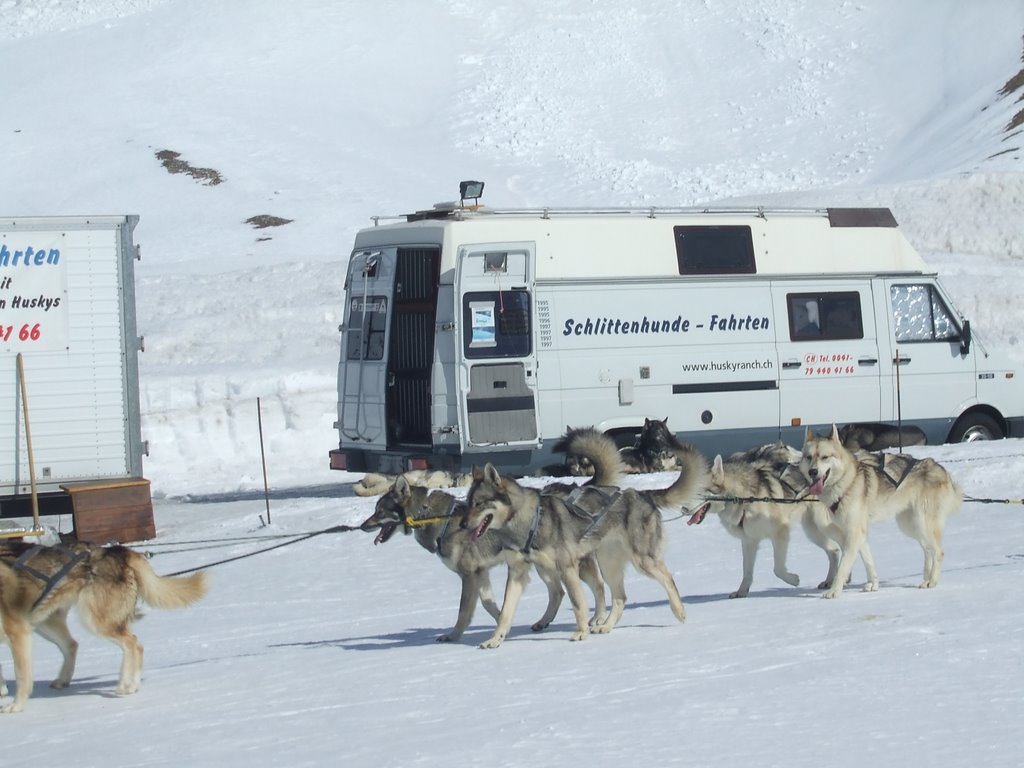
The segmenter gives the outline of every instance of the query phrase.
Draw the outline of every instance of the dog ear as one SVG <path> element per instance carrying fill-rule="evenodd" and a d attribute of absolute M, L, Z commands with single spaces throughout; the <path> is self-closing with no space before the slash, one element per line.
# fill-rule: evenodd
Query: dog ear
<path fill-rule="evenodd" d="M 473 465 L 471 476 L 473 481 L 478 481 L 483 480 L 484 476 L 483 472 L 477 465 Z"/>
<path fill-rule="evenodd" d="M 839 436 L 838 428 L 834 422 L 832 428 L 831 438 L 834 443 L 841 444 L 842 442 Z"/>
<path fill-rule="evenodd" d="M 496 468 L 492 464 L 488 462 L 484 469 L 484 477 L 493 484 L 499 486 L 501 485 L 501 477 Z"/>
<path fill-rule="evenodd" d="M 714 460 L 711 472 L 713 480 L 720 480 L 724 475 L 724 469 L 722 457 L 719 453 Z"/>
<path fill-rule="evenodd" d="M 411 488 L 408 479 L 403 475 L 399 475 L 396 479 L 393 487 L 396 494 L 401 500 L 407 498 L 411 493 Z"/>
<path fill-rule="evenodd" d="M 805 433 L 805 444 L 813 440 L 815 436 L 812 427 L 808 426 Z"/>

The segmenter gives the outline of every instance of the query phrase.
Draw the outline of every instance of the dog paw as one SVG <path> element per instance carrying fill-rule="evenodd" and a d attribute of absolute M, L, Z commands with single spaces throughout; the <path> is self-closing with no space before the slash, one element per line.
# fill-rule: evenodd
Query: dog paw
<path fill-rule="evenodd" d="M 800 580 L 797 574 L 790 573 L 786 573 L 780 577 L 784 582 L 792 586 L 799 586 Z"/>
<path fill-rule="evenodd" d="M 12 702 L 0 708 L 0 713 L 9 714 L 14 713 L 21 712 L 23 708 L 23 704 L 19 704 L 18 702 Z"/>
<path fill-rule="evenodd" d="M 748 590 L 738 590 L 729 594 L 729 599 L 745 598 L 748 594 Z"/>
<path fill-rule="evenodd" d="M 531 631 L 538 632 L 542 631 L 548 627 L 550 623 L 544 622 L 539 621 L 531 625 Z"/>
<path fill-rule="evenodd" d="M 589 630 L 578 630 L 570 637 L 571 641 L 576 642 L 586 640 L 590 633 Z"/>
<path fill-rule="evenodd" d="M 503 641 L 503 637 L 493 637 L 488 640 L 480 644 L 479 648 L 484 649 L 494 649 L 499 647 Z"/>
<path fill-rule="evenodd" d="M 443 643 L 449 643 L 457 641 L 459 637 L 456 637 L 451 634 L 445 634 L 436 638 L 436 642 Z"/>
<path fill-rule="evenodd" d="M 933 588 L 937 585 L 937 581 L 927 580 L 922 582 L 917 586 L 921 589 L 926 589 Z"/>
<path fill-rule="evenodd" d="M 872 582 L 867 582 L 864 586 L 862 590 L 864 592 L 877 592 L 879 588 L 879 584 L 876 580 Z"/>
<path fill-rule="evenodd" d="M 70 681 L 58 679 L 51 682 L 50 687 L 54 689 L 64 689 L 70 686 Z"/>
<path fill-rule="evenodd" d="M 823 594 L 823 599 L 833 599 L 838 598 L 842 590 L 830 589 Z"/>

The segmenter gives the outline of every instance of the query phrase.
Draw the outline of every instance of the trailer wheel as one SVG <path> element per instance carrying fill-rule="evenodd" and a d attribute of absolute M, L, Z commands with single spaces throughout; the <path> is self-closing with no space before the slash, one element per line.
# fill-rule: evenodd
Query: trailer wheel
<path fill-rule="evenodd" d="M 971 412 L 963 415 L 956 421 L 950 433 L 948 442 L 952 443 L 1002 439 L 1004 435 L 1001 427 L 993 417 L 983 412 Z"/>

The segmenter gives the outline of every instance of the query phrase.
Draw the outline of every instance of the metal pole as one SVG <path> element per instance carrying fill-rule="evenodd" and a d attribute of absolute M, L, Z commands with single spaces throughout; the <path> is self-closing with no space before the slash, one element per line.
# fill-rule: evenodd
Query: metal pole
<path fill-rule="evenodd" d="M 257 408 L 260 450 L 264 484 L 265 500 L 267 515 L 267 525 L 271 523 L 270 516 L 269 491 L 265 456 L 261 410 L 261 402 L 259 397 L 257 397 Z"/>
<path fill-rule="evenodd" d="M 900 354 L 897 347 L 895 360 L 896 374 L 896 392 L 897 414 L 898 442 L 898 452 L 903 453 L 902 434 L 901 399 L 900 378 Z"/>

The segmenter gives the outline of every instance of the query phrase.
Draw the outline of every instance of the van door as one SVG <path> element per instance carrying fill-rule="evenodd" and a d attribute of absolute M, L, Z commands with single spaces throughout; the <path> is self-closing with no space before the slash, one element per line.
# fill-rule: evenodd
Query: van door
<path fill-rule="evenodd" d="M 885 279 L 885 305 L 890 326 L 892 376 L 890 386 L 895 411 L 904 419 L 920 423 L 931 420 L 935 431 L 922 423 L 929 435 L 929 442 L 944 442 L 953 419 L 977 398 L 977 385 L 975 351 L 973 347 L 966 351 L 962 349 L 962 327 L 950 304 L 935 281 L 929 278 Z"/>
<path fill-rule="evenodd" d="M 346 284 L 347 302 L 338 375 L 339 385 L 338 426 L 342 444 L 351 444 L 382 449 L 386 448 L 385 422 L 387 368 L 386 349 L 388 326 L 388 313 L 391 306 L 396 256 L 396 248 L 369 250 L 353 253 L 350 260 Z"/>
<path fill-rule="evenodd" d="M 882 415 L 879 345 L 876 330 L 874 302 L 870 281 L 833 281 L 810 284 L 806 281 L 772 282 L 780 365 L 780 410 L 783 439 L 800 446 L 803 439 L 802 429 L 807 426 L 879 421 Z"/>
<path fill-rule="evenodd" d="M 539 442 L 536 348 L 534 337 L 534 243 L 497 243 L 464 246 L 459 249 L 457 279 L 459 302 L 460 349 L 458 354 L 460 377 L 460 430 L 463 450 L 467 452 L 488 450 L 496 446 L 536 447 Z"/>
<path fill-rule="evenodd" d="M 339 369 L 339 429 L 343 443 L 378 449 L 431 446 L 430 374 L 434 356 L 435 322 L 440 254 L 438 246 L 403 246 L 355 252 L 351 257 L 348 277 L 346 319 L 341 363 Z"/>

